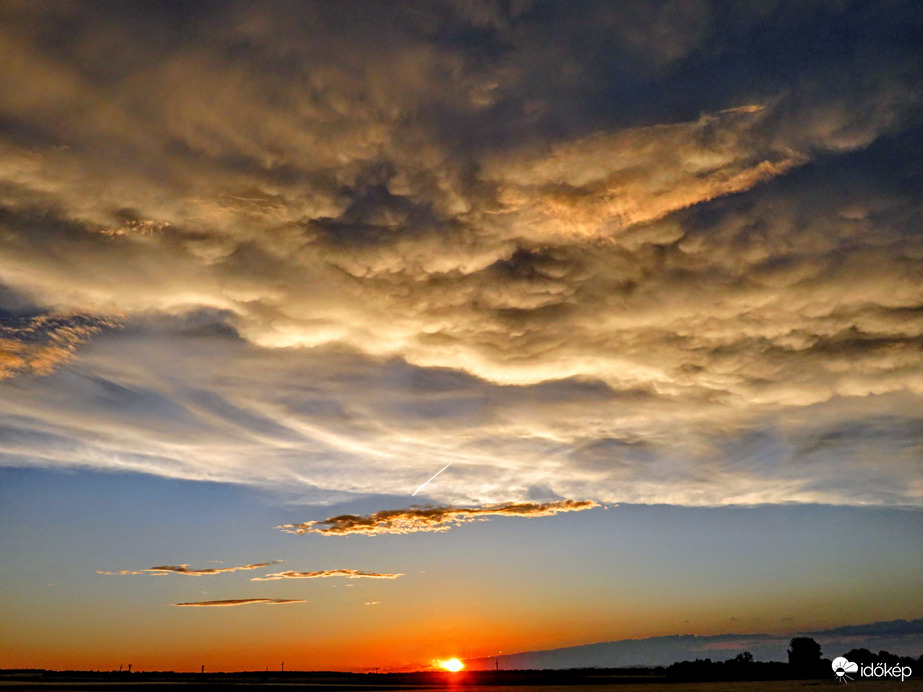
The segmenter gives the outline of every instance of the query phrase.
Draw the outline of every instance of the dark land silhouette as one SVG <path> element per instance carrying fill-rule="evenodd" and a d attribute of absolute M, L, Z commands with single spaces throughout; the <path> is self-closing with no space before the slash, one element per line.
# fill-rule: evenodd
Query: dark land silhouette
<path fill-rule="evenodd" d="M 812 632 L 793 632 L 786 636 L 763 633 L 726 633 L 711 635 L 677 634 L 607 641 L 552 649 L 521 651 L 465 661 L 468 669 L 493 670 L 498 664 L 501 670 L 534 669 L 621 668 L 662 666 L 666 668 L 676 662 L 718 657 L 722 660 L 743 651 L 751 651 L 754 661 L 788 661 L 791 638 L 812 639 L 821 645 L 828 654 L 844 652 L 849 649 L 863 647 L 875 651 L 899 649 L 902 654 L 918 655 L 916 642 L 923 641 L 923 618 L 912 620 L 881 621 Z M 795 644 L 795 658 L 801 655 L 797 647 L 804 645 Z"/>
<path fill-rule="evenodd" d="M 299 684 L 319 692 L 348 689 L 360 690 L 432 689 L 489 686 L 549 686 L 751 681 L 834 680 L 831 659 L 824 658 L 821 647 L 811 638 L 798 637 L 791 640 L 788 651 L 788 661 L 756 662 L 748 650 L 723 661 L 714 661 L 709 658 L 678 662 L 668 666 L 617 668 L 602 667 L 546 670 L 469 670 L 456 673 L 429 671 L 391 673 L 355 673 L 328 671 L 199 672 L 201 673 L 105 671 L 56 671 L 36 669 L 0 669 L 0 688 L 65 689 L 69 683 L 82 690 L 151 690 L 161 688 L 250 685 L 265 688 L 290 688 Z M 923 670 L 923 655 L 915 659 L 882 651 L 876 654 L 866 649 L 854 649 L 841 654 L 850 661 L 863 665 L 882 663 L 909 666 L 914 672 Z"/>

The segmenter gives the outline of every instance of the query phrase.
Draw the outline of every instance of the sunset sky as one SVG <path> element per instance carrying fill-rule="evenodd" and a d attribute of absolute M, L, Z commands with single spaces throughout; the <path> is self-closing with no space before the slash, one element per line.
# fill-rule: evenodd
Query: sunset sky
<path fill-rule="evenodd" d="M 502 1 L 312 2 L 3 2 L 0 17 L 0 667 L 210 670 L 417 668 L 435 661 L 671 634 L 794 633 L 923 616 L 923 8 L 915 2 Z"/>

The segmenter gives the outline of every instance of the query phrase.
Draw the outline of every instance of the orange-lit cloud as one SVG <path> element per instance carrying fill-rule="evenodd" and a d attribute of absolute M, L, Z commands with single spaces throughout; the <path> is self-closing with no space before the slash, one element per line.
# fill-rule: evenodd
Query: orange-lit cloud
<path fill-rule="evenodd" d="M 485 175 L 500 181 L 500 201 L 506 212 L 527 215 L 517 220 L 531 236 L 565 238 L 571 236 L 587 238 L 617 235 L 629 226 L 656 221 L 680 209 L 744 190 L 788 171 L 808 159 L 786 147 L 774 151 L 772 141 L 761 142 L 756 132 L 763 127 L 763 107 L 751 106 L 700 117 L 699 121 L 624 130 L 614 134 L 602 133 L 581 141 L 559 145 L 548 151 L 501 158 L 487 166 Z"/>
<path fill-rule="evenodd" d="M 281 562 L 277 560 L 268 562 L 250 564 L 242 566 L 218 568 L 191 569 L 188 564 L 178 565 L 169 565 L 157 566 L 138 571 L 129 570 L 109 571 L 98 571 L 99 574 L 112 575 L 133 575 L 150 574 L 156 576 L 171 574 L 178 574 L 190 576 L 209 576 L 218 574 L 263 568 Z"/>
<path fill-rule="evenodd" d="M 21 374 L 32 375 L 47 375 L 74 357 L 74 352 L 94 334 L 105 328 L 113 328 L 119 325 L 115 320 L 78 313 L 61 312 L 37 316 L 17 326 L 0 325 L 0 380 Z"/>
<path fill-rule="evenodd" d="M 392 580 L 406 575 L 402 573 L 385 573 L 367 572 L 350 569 L 335 569 L 333 570 L 328 570 L 308 572 L 290 571 L 269 574 L 263 577 L 256 577 L 251 579 L 251 581 L 268 581 L 284 579 L 306 579 L 336 577 L 345 577 L 351 579 L 381 579 Z"/>
<path fill-rule="evenodd" d="M 190 607 L 225 607 L 255 604 L 262 604 L 275 605 L 286 604 L 305 603 L 308 601 L 297 599 L 276 599 L 254 598 L 252 599 L 236 599 L 178 603 L 172 604 L 173 606 Z"/>
<path fill-rule="evenodd" d="M 593 501 L 564 500 L 545 503 L 529 503 L 523 502 L 492 505 L 481 507 L 430 507 L 384 510 L 367 516 L 353 515 L 344 515 L 332 517 L 325 520 L 278 527 L 287 532 L 296 534 L 317 533 L 324 535 L 339 535 L 358 534 L 371 535 L 395 533 L 400 534 L 419 532 L 442 532 L 467 522 L 485 520 L 498 516 L 530 518 L 554 515 L 563 512 L 581 511 L 601 506 Z"/>

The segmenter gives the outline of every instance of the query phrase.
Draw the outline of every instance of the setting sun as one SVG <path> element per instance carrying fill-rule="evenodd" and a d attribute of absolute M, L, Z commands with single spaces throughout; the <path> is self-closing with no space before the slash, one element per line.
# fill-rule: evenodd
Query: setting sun
<path fill-rule="evenodd" d="M 455 658 L 450 658 L 452 659 L 444 660 L 439 662 L 440 667 L 448 671 L 453 672 L 457 672 L 463 669 L 464 665 L 459 659 Z"/>

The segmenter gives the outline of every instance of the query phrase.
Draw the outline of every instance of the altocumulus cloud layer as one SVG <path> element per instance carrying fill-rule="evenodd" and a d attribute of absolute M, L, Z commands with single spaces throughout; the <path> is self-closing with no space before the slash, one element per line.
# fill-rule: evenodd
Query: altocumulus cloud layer
<path fill-rule="evenodd" d="M 451 461 L 426 494 L 456 504 L 585 497 L 608 501 L 714 504 L 788 501 L 917 505 L 923 495 L 923 296 L 920 204 L 920 15 L 909 5 L 807 3 L 734 7 L 689 0 L 663 3 L 394 3 L 351 6 L 323 3 L 68 4 L 4 3 L 0 15 L 0 352 L 1 462 L 11 465 L 78 466 L 293 488 L 311 501 L 331 501 L 362 493 L 407 494 Z"/>

